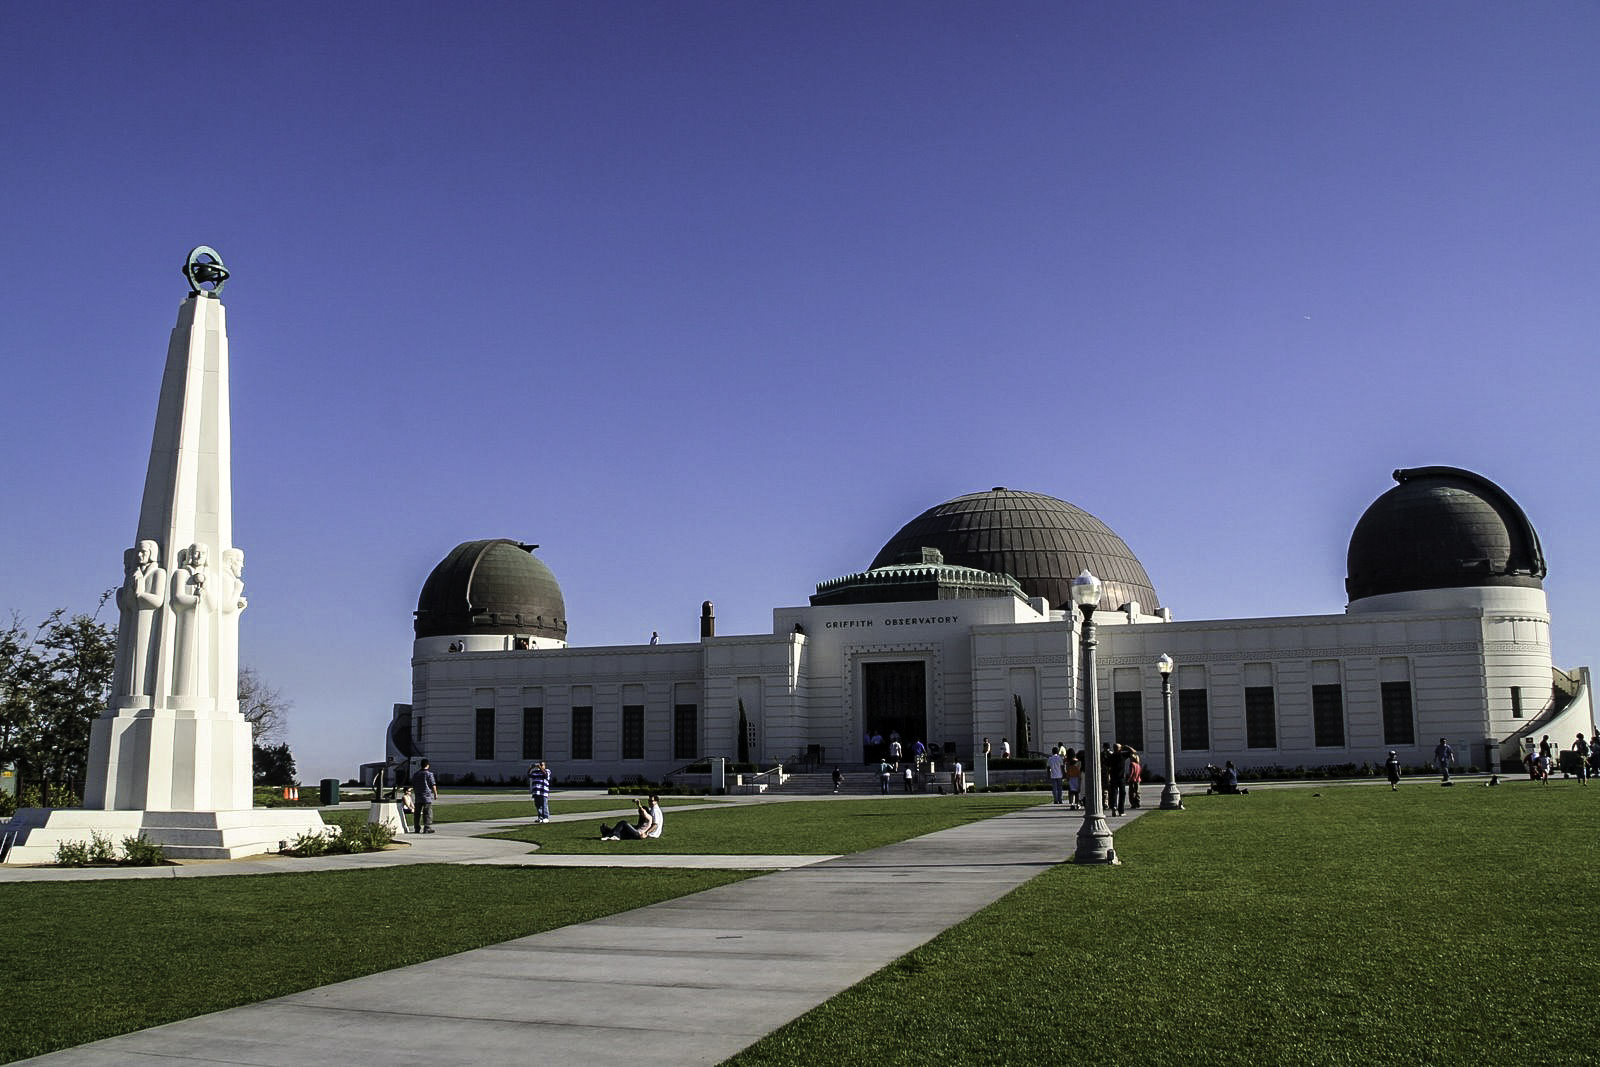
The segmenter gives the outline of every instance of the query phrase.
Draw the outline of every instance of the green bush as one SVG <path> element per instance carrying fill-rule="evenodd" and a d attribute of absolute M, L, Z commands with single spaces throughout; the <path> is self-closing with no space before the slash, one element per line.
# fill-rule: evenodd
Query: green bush
<path fill-rule="evenodd" d="M 0 791 L 0 818 L 8 818 L 15 814 L 18 807 L 17 798 L 9 792 Z"/>
<path fill-rule="evenodd" d="M 349 813 L 335 818 L 324 831 L 298 835 L 287 850 L 286 854 L 302 857 L 361 853 L 381 850 L 393 842 L 393 830 L 381 824 L 367 822 L 365 816 L 357 813 Z"/>
<path fill-rule="evenodd" d="M 157 866 L 167 864 L 163 848 L 160 844 L 150 841 L 142 832 L 137 836 L 124 837 L 122 841 L 123 861 L 128 866 Z"/>
<path fill-rule="evenodd" d="M 297 835 L 287 850 L 287 854 L 302 857 L 313 857 L 325 855 L 329 850 L 328 836 L 323 832 L 308 832 Z"/>
<path fill-rule="evenodd" d="M 90 846 L 88 842 L 78 841 L 63 841 L 57 844 L 55 863 L 60 866 L 71 867 L 84 867 L 89 865 Z"/>
<path fill-rule="evenodd" d="M 114 864 L 117 860 L 115 845 L 110 838 L 96 831 L 91 831 L 91 838 L 88 848 L 88 859 L 91 864 L 100 865 Z"/>
<path fill-rule="evenodd" d="M 22 787 L 14 805 L 20 808 L 38 808 L 42 807 L 63 808 L 81 807 L 81 798 L 68 787 L 58 784 L 52 786 L 49 805 L 45 805 L 41 788 L 38 784 L 30 784 Z"/>

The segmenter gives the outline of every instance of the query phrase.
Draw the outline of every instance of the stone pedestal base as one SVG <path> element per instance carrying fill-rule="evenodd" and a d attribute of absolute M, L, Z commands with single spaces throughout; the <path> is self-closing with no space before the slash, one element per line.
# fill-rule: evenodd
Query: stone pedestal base
<path fill-rule="evenodd" d="M 168 858 L 178 860 L 231 859 L 277 851 L 281 841 L 290 843 L 302 833 L 321 833 L 326 827 L 319 813 L 313 809 L 271 808 L 202 812 L 30 808 L 19 810 L 9 824 L 0 824 L 0 837 L 14 834 L 5 864 L 53 864 L 58 843 L 89 840 L 94 832 L 110 839 L 119 850 L 124 837 L 141 835 L 162 846 Z"/>
<path fill-rule="evenodd" d="M 402 816 L 397 801 L 376 801 L 369 804 L 368 823 L 386 825 L 397 837 L 411 833 L 410 825 L 406 818 Z"/>

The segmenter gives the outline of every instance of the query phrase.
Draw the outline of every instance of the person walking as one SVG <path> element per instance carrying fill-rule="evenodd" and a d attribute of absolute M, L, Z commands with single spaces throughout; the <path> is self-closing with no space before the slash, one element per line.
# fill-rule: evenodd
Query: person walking
<path fill-rule="evenodd" d="M 414 833 L 433 834 L 433 808 L 437 795 L 437 782 L 429 760 L 423 759 L 417 771 L 413 774 L 411 784 L 414 795 Z"/>
<path fill-rule="evenodd" d="M 1053 800 L 1053 804 L 1059 805 L 1063 803 L 1063 787 L 1064 773 L 1063 758 L 1059 751 L 1053 751 L 1047 759 L 1047 767 Z"/>
<path fill-rule="evenodd" d="M 1384 765 L 1386 775 L 1391 784 L 1391 791 L 1397 791 L 1401 773 L 1400 763 L 1396 751 L 1391 749 Z"/>
<path fill-rule="evenodd" d="M 1450 766 L 1455 760 L 1455 755 L 1452 748 L 1448 744 L 1446 738 L 1441 737 L 1435 751 L 1435 761 L 1441 772 L 1442 776 L 1441 785 L 1446 786 L 1452 785 L 1450 774 Z"/>
<path fill-rule="evenodd" d="M 880 793 L 887 795 L 890 791 L 889 785 L 890 781 L 891 768 L 887 760 L 882 760 L 878 771 L 880 783 Z"/>
<path fill-rule="evenodd" d="M 550 821 L 549 799 L 551 788 L 551 774 L 545 762 L 541 761 L 529 766 L 529 781 L 530 795 L 536 806 L 537 823 L 546 823 Z"/>
<path fill-rule="evenodd" d="M 1068 748 L 1065 759 L 1065 775 L 1069 810 L 1079 809 L 1081 800 L 1082 768 L 1081 760 L 1076 752 Z"/>
<path fill-rule="evenodd" d="M 838 793 L 843 780 L 843 776 L 839 767 L 835 766 L 832 773 L 833 792 L 836 794 Z"/>
<path fill-rule="evenodd" d="M 1590 745 L 1586 740 L 1584 734 L 1579 732 L 1574 743 L 1573 749 L 1577 757 L 1577 775 L 1580 785 L 1587 785 L 1589 767 Z"/>

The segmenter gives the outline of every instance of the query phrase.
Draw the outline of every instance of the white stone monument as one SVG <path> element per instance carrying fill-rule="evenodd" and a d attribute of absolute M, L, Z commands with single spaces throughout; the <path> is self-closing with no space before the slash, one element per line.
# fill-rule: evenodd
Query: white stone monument
<path fill-rule="evenodd" d="M 242 577 L 244 555 L 232 542 L 228 339 L 219 293 L 229 274 L 213 249 L 202 246 L 191 252 L 184 270 L 191 289 L 171 333 L 135 542 L 124 554 L 124 580 L 116 595 L 120 613 L 112 699 L 92 728 L 83 809 L 23 809 L 7 829 L 17 833 L 6 863 L 50 863 L 59 842 L 85 840 L 96 831 L 116 842 L 142 833 L 174 858 L 230 858 L 275 850 L 280 842 L 325 827 L 317 812 L 306 809 L 252 808 L 252 729 L 238 711 L 238 621 L 247 604 Z"/>

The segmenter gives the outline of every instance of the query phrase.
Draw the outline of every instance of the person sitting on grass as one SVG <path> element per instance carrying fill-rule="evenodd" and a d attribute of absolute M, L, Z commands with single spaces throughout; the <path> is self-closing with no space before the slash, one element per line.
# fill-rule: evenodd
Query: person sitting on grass
<path fill-rule="evenodd" d="M 648 838 L 659 838 L 662 832 L 663 818 L 657 795 L 653 794 L 649 797 L 649 808 L 643 802 L 636 802 L 638 817 L 636 823 L 632 824 L 620 819 L 613 827 L 602 823 L 600 829 L 600 839 L 606 841 L 631 840 L 640 840 Z"/>

